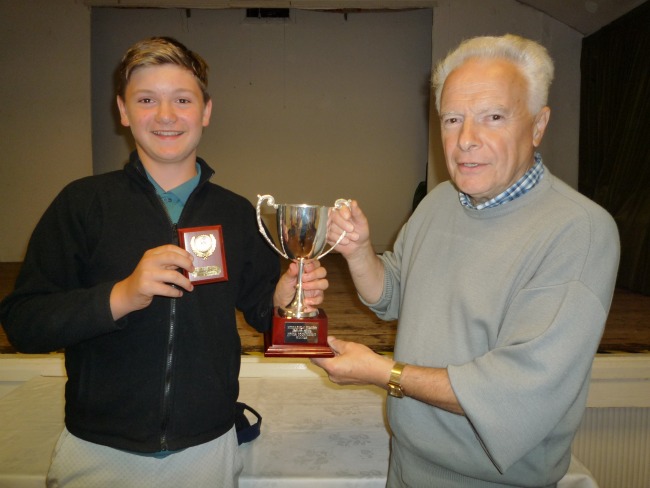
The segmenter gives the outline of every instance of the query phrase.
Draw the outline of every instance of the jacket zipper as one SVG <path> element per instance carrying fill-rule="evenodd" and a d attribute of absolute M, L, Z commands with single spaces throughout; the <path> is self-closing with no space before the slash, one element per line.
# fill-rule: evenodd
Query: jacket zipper
<path fill-rule="evenodd" d="M 172 374 L 174 358 L 173 347 L 174 343 L 177 315 L 176 317 L 177 298 L 170 298 L 169 321 L 169 326 L 166 356 L 163 395 L 160 443 L 160 451 L 168 451 L 167 431 L 169 423 L 171 407 L 171 394 Z M 170 221 L 172 232 L 172 243 L 178 246 L 177 225 Z"/>
<path fill-rule="evenodd" d="M 160 444 L 161 451 L 168 451 L 167 435 L 167 431 L 169 423 L 170 413 L 172 370 L 174 357 L 173 350 L 173 346 L 175 333 L 176 319 L 176 299 L 172 298 L 170 302 L 170 312 L 169 329 L 167 346 L 165 372 L 165 377 L 163 395 L 161 431 Z"/>
<path fill-rule="evenodd" d="M 160 428 L 159 447 L 160 451 L 168 451 L 168 434 L 167 430 L 169 425 L 170 411 L 170 398 L 172 378 L 172 370 L 174 357 L 173 352 L 173 346 L 175 333 L 176 317 L 176 299 L 171 297 L 170 302 L 169 329 L 166 352 L 163 393 L 162 406 L 161 404 L 162 414 Z M 145 184 L 147 189 L 158 203 L 171 228 L 172 234 L 172 243 L 178 245 L 177 227 L 171 219 L 164 203 L 158 195 L 148 179 L 143 169 L 136 165 L 135 168 Z"/>
<path fill-rule="evenodd" d="M 166 357 L 163 396 L 161 425 L 160 446 L 160 451 L 168 451 L 168 429 L 171 412 L 171 396 L 172 374 L 174 358 L 173 350 L 177 317 L 177 298 L 170 298 L 170 304 L 169 327 Z M 172 221 L 162 200 L 156 194 L 157 199 L 169 221 L 172 232 L 172 244 L 179 246 L 178 229 L 178 225 Z M 199 188 L 203 186 L 204 182 L 199 182 L 197 186 L 189 197 L 179 217 L 178 222 L 182 219 L 185 210 Z"/>

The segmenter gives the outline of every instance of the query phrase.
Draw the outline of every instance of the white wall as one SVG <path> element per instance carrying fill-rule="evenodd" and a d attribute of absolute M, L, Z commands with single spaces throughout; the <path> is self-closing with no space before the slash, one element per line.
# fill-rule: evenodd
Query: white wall
<path fill-rule="evenodd" d="M 90 12 L 81 0 L 27 0 L 19 2 L 0 1 L 0 32 L 2 36 L 0 87 L 3 98 L 0 121 L 3 136 L 0 140 L 0 189 L 8 204 L 0 206 L 0 261 L 21 261 L 33 227 L 49 202 L 68 181 L 91 173 Z M 576 187 L 578 169 L 579 71 L 581 35 L 547 16 L 511 0 L 438 0 L 433 17 L 432 59 L 438 59 L 465 37 L 489 33 L 515 32 L 537 39 L 546 44 L 557 63 L 557 78 L 551 92 L 552 117 L 543 148 L 545 160 L 553 171 Z M 329 194 L 315 193 L 316 203 L 328 204 L 333 198 L 350 195 L 363 201 L 365 206 L 381 209 L 370 215 L 374 234 L 395 235 L 395 223 L 382 224 L 382 215 L 394 215 L 391 185 L 400 181 L 401 176 L 386 178 L 389 187 L 374 188 L 366 184 L 363 171 L 357 173 L 348 168 L 355 192 L 342 184 L 324 188 Z M 219 160 L 236 157 L 241 150 L 251 165 L 242 169 L 243 181 L 267 167 L 253 157 L 252 149 L 245 146 L 246 138 L 239 135 L 224 141 L 214 140 L 218 160 L 209 153 L 208 158 L 226 180 L 232 176 Z M 328 141 L 336 158 L 351 154 L 367 169 L 374 171 L 372 150 L 352 147 L 356 140 L 340 132 L 336 140 Z M 269 190 L 253 185 L 246 189 L 233 179 L 232 188 L 247 196 L 266 191 L 280 195 L 280 182 L 288 177 L 277 172 L 268 175 Z M 237 104 L 228 112 L 223 104 L 215 116 L 215 125 L 207 131 L 232 130 L 237 127 L 218 127 L 228 120 L 238 120 Z M 322 175 L 331 172 L 322 153 L 315 153 L 311 160 L 320 163 L 306 170 L 317 183 Z M 433 144 L 431 151 L 434 162 L 430 185 L 447 177 L 441 165 L 439 146 Z M 298 105 L 290 108 L 291 116 L 305 125 L 315 124 L 320 119 L 311 117 L 314 109 L 301 113 Z M 368 126 L 356 129 L 371 138 L 377 134 L 368 134 L 376 122 L 370 113 L 355 124 Z M 251 96 L 238 105 L 267 103 L 261 92 L 245 89 Z M 266 46 L 251 41 L 248 46 L 257 50 L 243 54 L 252 60 L 259 60 Z M 128 32 L 111 32 L 112 37 L 139 36 L 144 32 L 133 29 Z M 274 124 L 268 113 L 263 124 L 255 120 L 249 122 L 257 129 Z M 394 159 L 401 158 L 404 151 L 414 155 L 413 148 L 395 147 Z M 325 91 L 317 108 L 324 113 L 329 108 Z M 271 76 L 276 87 L 287 81 L 276 73 Z M 283 140 L 281 150 L 291 149 L 294 142 Z M 114 148 L 124 152 L 125 142 L 121 138 Z M 372 71 L 390 79 L 391 72 Z M 430 135 L 434 143 L 437 135 L 435 126 Z M 186 30 L 192 25 L 179 22 L 180 28 Z M 106 114 L 113 102 L 109 100 L 105 106 Z M 102 154 L 107 148 L 97 148 L 96 153 Z M 241 129 L 246 121 L 236 122 Z M 269 70 L 278 63 L 268 63 Z M 343 25 L 333 26 L 342 32 Z M 368 87 L 369 95 L 377 94 Z M 214 136 L 207 132 L 206 140 Z"/>
<path fill-rule="evenodd" d="M 0 192 L 4 201 L 0 206 L 0 262 L 22 261 L 28 240 L 37 220 L 60 189 L 71 180 L 91 174 L 92 168 L 90 124 L 90 11 L 77 0 L 36 0 L 0 1 L 0 92 L 2 100 L 0 108 Z"/>

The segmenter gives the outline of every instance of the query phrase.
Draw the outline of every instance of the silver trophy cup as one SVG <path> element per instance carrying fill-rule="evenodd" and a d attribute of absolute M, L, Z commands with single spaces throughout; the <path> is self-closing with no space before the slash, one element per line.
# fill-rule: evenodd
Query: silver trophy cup
<path fill-rule="evenodd" d="M 319 259 L 328 254 L 345 236 L 344 232 L 334 245 L 325 251 L 328 226 L 328 207 L 324 206 L 303 204 L 276 204 L 272 195 L 258 195 L 257 212 L 257 219 L 259 230 L 268 243 L 283 257 L 298 262 L 299 270 L 297 289 L 295 296 L 291 304 L 278 310 L 280 316 L 286 318 L 299 318 L 314 317 L 320 314 L 318 310 L 305 311 L 302 280 L 304 260 Z M 264 201 L 277 210 L 277 232 L 280 243 L 280 249 L 276 246 L 268 235 L 261 219 L 260 208 Z M 337 199 L 333 207 L 337 209 L 344 205 L 350 207 L 350 201 L 345 199 Z"/>

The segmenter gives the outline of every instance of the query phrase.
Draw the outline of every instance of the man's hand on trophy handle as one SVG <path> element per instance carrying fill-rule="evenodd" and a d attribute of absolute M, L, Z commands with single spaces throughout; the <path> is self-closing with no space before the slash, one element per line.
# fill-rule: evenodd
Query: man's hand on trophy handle
<path fill-rule="evenodd" d="M 347 217 L 348 219 L 351 211 L 347 208 L 340 212 L 341 207 L 338 208 L 334 207 L 329 209 L 329 215 L 327 239 L 327 243 L 332 246 L 332 250 L 339 251 L 333 248 L 350 243 L 346 236 L 346 231 L 342 226 L 346 221 L 346 216 L 340 214 L 347 213 Z"/>

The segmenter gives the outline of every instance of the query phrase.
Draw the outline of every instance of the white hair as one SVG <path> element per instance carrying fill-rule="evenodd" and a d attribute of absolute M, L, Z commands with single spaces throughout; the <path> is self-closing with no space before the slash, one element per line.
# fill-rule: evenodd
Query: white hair
<path fill-rule="evenodd" d="M 554 75 L 554 64 L 547 51 L 543 46 L 534 41 L 516 35 L 508 34 L 500 37 L 490 36 L 475 37 L 464 41 L 454 50 L 449 53 L 444 60 L 438 63 L 433 73 L 432 82 L 435 91 L 436 107 L 440 112 L 440 99 L 443 86 L 449 74 L 471 58 L 488 59 L 502 59 L 511 62 L 518 67 L 527 82 L 528 98 L 528 107 L 532 115 L 538 113 L 547 103 L 549 89 Z"/>

